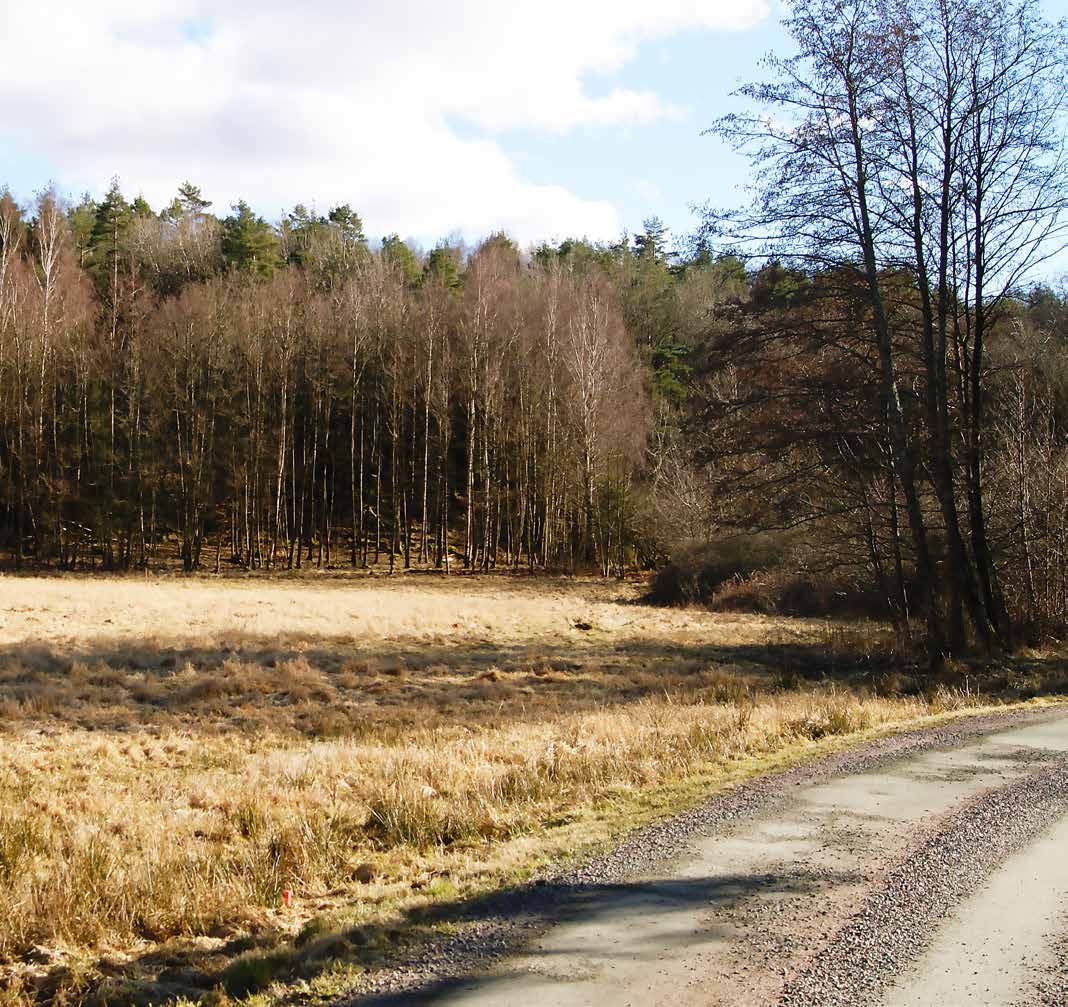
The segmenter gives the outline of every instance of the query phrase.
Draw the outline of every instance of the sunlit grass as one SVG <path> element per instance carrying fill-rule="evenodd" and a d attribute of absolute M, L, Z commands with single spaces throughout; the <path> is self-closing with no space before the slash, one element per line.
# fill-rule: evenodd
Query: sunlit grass
<path fill-rule="evenodd" d="M 129 983 L 149 980 L 195 947 L 203 996 L 218 984 L 241 996 L 283 977 L 296 982 L 316 962 L 367 958 L 334 934 L 339 924 L 390 927 L 413 907 L 451 901 L 520 877 L 546 858 L 578 854 L 640 820 L 759 767 L 760 760 L 798 757 L 829 741 L 987 702 L 977 691 L 943 687 L 907 696 L 835 673 L 847 658 L 847 630 L 825 624 L 652 609 L 633 602 L 634 590 L 600 585 L 470 580 L 409 590 L 361 583 L 330 586 L 1 580 L 7 646 L 0 655 L 0 696 L 8 726 L 0 752 L 0 879 L 6 903 L 0 919 L 0 980 L 13 1004 L 41 998 L 50 983 L 75 1000 L 94 989 L 114 1004 L 133 997 Z M 252 597 L 270 611 L 275 636 L 237 634 L 228 613 Z M 350 633 L 342 613 L 375 605 L 377 629 Z M 325 638 L 309 632 L 322 606 L 330 606 L 338 630 Z M 852 646 L 879 647 L 877 631 L 862 626 Z M 170 599 L 188 625 L 158 623 Z M 88 620 L 85 594 L 96 599 L 97 620 Z M 158 986 L 161 997 L 183 988 L 181 982 Z"/>

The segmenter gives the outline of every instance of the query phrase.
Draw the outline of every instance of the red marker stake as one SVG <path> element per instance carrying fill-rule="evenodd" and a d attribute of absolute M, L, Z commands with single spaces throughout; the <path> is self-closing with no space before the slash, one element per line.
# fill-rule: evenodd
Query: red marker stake
<path fill-rule="evenodd" d="M 291 904 L 292 894 L 291 890 L 287 889 L 282 891 L 282 897 L 284 905 L 288 908 Z"/>

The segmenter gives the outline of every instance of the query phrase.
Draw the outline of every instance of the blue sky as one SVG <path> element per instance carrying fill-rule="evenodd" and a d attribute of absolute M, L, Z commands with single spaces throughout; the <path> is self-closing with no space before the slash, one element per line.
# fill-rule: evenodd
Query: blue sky
<path fill-rule="evenodd" d="M 742 33 L 695 31 L 644 45 L 635 60 L 615 78 L 626 87 L 654 89 L 685 111 L 683 116 L 627 127 L 588 128 L 572 135 L 554 136 L 524 131 L 504 137 L 502 144 L 526 176 L 536 181 L 564 180 L 580 197 L 606 198 L 619 208 L 627 230 L 640 230 L 643 219 L 657 214 L 677 236 L 693 231 L 698 219 L 692 208 L 709 200 L 719 205 L 730 205 L 743 198 L 748 175 L 746 161 L 715 137 L 701 134 L 717 116 L 742 107 L 730 92 L 759 73 L 758 60 L 766 51 L 787 51 L 790 43 L 777 18 L 770 15 L 761 26 Z"/>
<path fill-rule="evenodd" d="M 66 194 L 101 193 L 115 174 L 129 195 L 141 193 L 158 207 L 188 178 L 222 211 L 240 197 L 273 220 L 298 201 L 324 209 L 347 201 L 362 214 L 371 237 L 395 231 L 425 246 L 456 232 L 471 241 L 501 227 L 526 244 L 576 235 L 608 240 L 658 214 L 679 237 L 695 228 L 694 203 L 736 203 L 746 179 L 746 162 L 701 132 L 719 115 L 739 107 L 730 92 L 758 73 L 763 53 L 788 49 L 775 0 L 543 0 L 538 5 L 482 0 L 321 1 L 297 5 L 281 0 L 100 0 L 9 3 L 0 12 L 0 33 L 13 43 L 0 67 L 0 180 L 24 200 L 52 180 Z M 1068 15 L 1068 0 L 1046 4 L 1052 16 Z M 49 39 L 46 74 L 34 39 Z"/>

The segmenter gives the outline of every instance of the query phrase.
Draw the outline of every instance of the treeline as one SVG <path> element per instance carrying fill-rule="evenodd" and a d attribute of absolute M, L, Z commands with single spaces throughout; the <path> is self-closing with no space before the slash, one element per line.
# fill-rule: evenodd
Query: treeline
<path fill-rule="evenodd" d="M 419 256 L 393 236 L 372 251 L 357 216 L 344 206 L 321 218 L 298 209 L 273 228 L 242 205 L 220 221 L 193 186 L 184 186 L 179 200 L 159 214 L 113 189 L 103 201 L 66 207 L 49 192 L 25 212 L 6 194 L 0 204 L 0 538 L 11 565 L 117 569 L 179 562 L 187 569 L 358 566 L 595 570 L 608 575 L 657 565 L 697 544 L 710 543 L 717 575 L 707 588 L 756 609 L 887 613 L 907 631 L 924 591 L 891 444 L 870 300 L 854 267 L 794 268 L 773 260 L 748 270 L 732 255 L 713 257 L 700 244 L 687 259 L 671 255 L 655 220 L 633 242 L 603 247 L 575 241 L 522 254 L 500 235 L 471 250 L 443 246 Z M 1000 595 L 1014 630 L 1056 631 L 1068 617 L 1068 296 L 1045 286 L 989 304 L 983 363 L 983 514 Z M 914 276 L 898 268 L 878 275 L 891 315 L 902 408 L 913 437 L 919 502 L 941 597 L 952 561 L 928 455 L 925 359 L 914 341 L 923 298 Z M 966 405 L 960 347 L 952 344 L 948 406 L 954 424 Z M 965 442 L 955 438 L 950 451 L 957 504 L 968 514 Z M 964 333 L 971 309 L 955 301 L 951 333 Z M 762 531 L 759 549 L 744 537 Z"/>
<path fill-rule="evenodd" d="M 5 193 L 0 203 L 0 539 L 13 562 L 122 569 L 179 558 L 187 570 L 230 563 L 264 569 L 343 563 L 487 569 L 496 565 L 617 571 L 650 557 L 634 488 L 645 470 L 655 401 L 678 392 L 677 357 L 661 327 L 650 326 L 654 301 L 672 287 L 659 228 L 609 249 L 574 243 L 524 256 L 501 235 L 470 251 L 443 246 L 419 257 L 394 235 L 370 250 L 357 215 L 344 205 L 321 217 L 299 207 L 276 228 L 240 203 L 221 221 L 192 184 L 160 214 L 140 199 L 128 204 L 116 183 L 103 200 L 67 207 L 50 191 L 25 212 Z"/>
<path fill-rule="evenodd" d="M 926 594 L 932 588 L 943 610 L 953 603 L 954 558 L 930 459 L 934 449 L 925 406 L 926 369 L 914 341 L 920 294 L 912 280 L 899 273 L 880 277 L 892 308 L 891 332 L 902 411 L 912 440 L 916 498 L 929 552 L 929 573 L 921 573 L 892 446 L 877 348 L 870 343 L 871 309 L 863 286 L 851 269 L 810 272 L 774 264 L 757 272 L 745 298 L 736 302 L 694 351 L 691 399 L 684 420 L 693 452 L 690 478 L 701 480 L 702 493 L 687 492 L 685 480 L 664 489 L 660 506 L 677 510 L 675 524 L 716 529 L 679 569 L 670 570 L 664 588 L 719 600 L 722 605 L 803 614 L 847 613 L 893 619 L 904 635 L 915 632 Z M 1005 297 L 990 316 L 984 352 L 981 500 L 969 506 L 967 440 L 956 435 L 949 447 L 956 509 L 966 548 L 972 548 L 974 525 L 980 515 L 1004 627 L 1014 641 L 1061 633 L 1068 624 L 1068 291 L 1037 285 L 1018 297 Z M 966 403 L 958 355 L 952 354 L 948 408 L 955 425 Z"/>
<path fill-rule="evenodd" d="M 720 338 L 705 406 L 722 437 L 711 453 L 725 461 L 724 442 L 733 442 L 734 486 L 747 484 L 779 500 L 785 521 L 823 517 L 832 552 L 865 558 L 870 575 L 904 633 L 919 615 L 932 667 L 970 645 L 1013 647 L 1021 630 L 1065 624 L 1065 496 L 1059 345 L 1041 343 L 1019 308 L 1021 282 L 1065 248 L 1068 231 L 1068 181 L 1064 164 L 1066 25 L 1047 21 L 1034 0 L 992 6 L 969 0 L 842 2 L 838 0 L 793 0 L 786 23 L 798 55 L 768 61 L 769 78 L 742 89 L 758 111 L 722 118 L 714 128 L 753 159 L 757 194 L 748 208 L 709 215 L 711 231 L 751 246 L 779 249 L 800 268 L 779 278 L 778 308 Z"/>

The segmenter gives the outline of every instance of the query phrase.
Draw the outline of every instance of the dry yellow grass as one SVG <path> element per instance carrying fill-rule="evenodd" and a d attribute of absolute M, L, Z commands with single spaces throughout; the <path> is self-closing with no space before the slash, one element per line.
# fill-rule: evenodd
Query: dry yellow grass
<path fill-rule="evenodd" d="M 735 644 L 814 638 L 813 626 L 801 619 L 771 619 L 756 621 L 747 616 L 618 604 L 637 600 L 638 586 L 609 581 L 514 577 L 440 577 L 428 575 L 350 577 L 331 573 L 284 579 L 229 578 L 221 579 L 166 578 L 14 577 L 0 575 L 0 632 L 6 642 L 29 641 L 81 648 L 88 643 L 213 641 L 219 645 L 266 637 L 387 641 L 472 645 L 485 640 L 497 645 L 529 645 L 537 641 L 584 640 L 573 624 L 585 620 L 596 629 L 645 638 Z"/>
<path fill-rule="evenodd" d="M 329 736 L 399 725 L 538 718 L 680 688 L 691 693 L 721 676 L 723 666 L 751 665 L 765 672 L 770 648 L 818 646 L 827 633 L 823 623 L 659 609 L 634 603 L 639 590 L 632 585 L 505 578 L 340 578 L 332 581 L 164 580 L 0 577 L 0 719 L 11 724 L 25 718 L 98 729 L 183 727 L 195 731 L 241 729 Z"/>
<path fill-rule="evenodd" d="M 305 929 L 305 944 L 340 918 L 349 926 L 391 920 L 421 904 L 453 898 L 514 878 L 545 857 L 602 840 L 639 808 L 694 796 L 685 781 L 712 785 L 742 759 L 807 748 L 822 740 L 981 702 L 974 694 L 942 692 L 934 697 L 877 696 L 843 681 L 806 684 L 800 672 L 837 675 L 851 657 L 845 630 L 822 623 L 653 609 L 637 603 L 633 586 L 505 579 L 282 581 L 164 581 L 0 578 L 0 709 L 6 731 L 0 749 L 0 877 L 6 908 L 0 919 L 0 978 L 12 1003 L 99 996 L 114 1002 L 206 991 L 219 982 L 238 994 L 265 984 L 278 969 L 238 955 Z M 159 978 L 174 962 L 196 963 L 194 978 Z M 283 890 L 294 892 L 294 906 L 281 906 Z"/>

